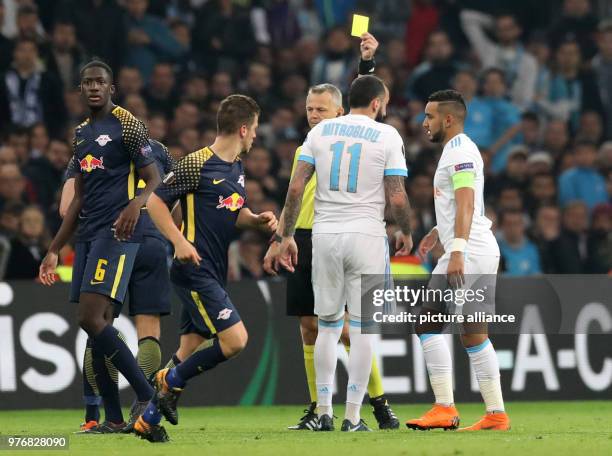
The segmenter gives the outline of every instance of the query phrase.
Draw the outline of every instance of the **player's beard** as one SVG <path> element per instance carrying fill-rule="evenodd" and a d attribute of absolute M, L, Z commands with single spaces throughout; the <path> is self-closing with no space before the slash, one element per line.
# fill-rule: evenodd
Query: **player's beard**
<path fill-rule="evenodd" d="M 382 109 L 379 109 L 379 110 L 376 115 L 375 120 L 377 122 L 383 122 L 385 115 L 383 114 Z"/>
<path fill-rule="evenodd" d="M 431 141 L 438 144 L 443 142 L 445 135 L 443 128 L 440 128 L 437 132 L 432 134 L 432 136 Z"/>

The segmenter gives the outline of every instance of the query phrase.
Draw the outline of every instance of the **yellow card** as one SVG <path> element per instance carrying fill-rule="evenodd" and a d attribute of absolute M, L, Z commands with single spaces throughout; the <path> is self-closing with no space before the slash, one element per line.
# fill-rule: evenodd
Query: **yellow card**
<path fill-rule="evenodd" d="M 369 18 L 368 16 L 364 16 L 356 14 L 354 14 L 353 17 L 351 36 L 361 37 L 362 33 L 368 32 Z"/>

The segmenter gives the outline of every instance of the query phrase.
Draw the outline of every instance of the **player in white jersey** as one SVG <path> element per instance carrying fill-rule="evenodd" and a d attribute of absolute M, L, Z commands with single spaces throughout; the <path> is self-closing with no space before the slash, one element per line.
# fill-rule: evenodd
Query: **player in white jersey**
<path fill-rule="evenodd" d="M 312 278 L 319 328 L 314 352 L 319 412 L 319 431 L 333 431 L 332 390 L 337 360 L 336 349 L 343 327 L 346 303 L 349 319 L 349 334 L 351 346 L 349 357 L 346 412 L 341 431 L 370 431 L 359 415 L 370 372 L 372 352 L 372 335 L 361 333 L 361 281 L 363 273 L 384 276 L 389 270 L 389 257 L 384 218 L 385 202 L 387 197 L 392 214 L 402 233 L 397 239 L 398 255 L 407 255 L 412 247 L 409 219 L 410 208 L 405 189 L 407 171 L 402 139 L 395 128 L 375 121 L 380 116 L 384 116 L 388 99 L 388 91 L 380 79 L 374 76 L 363 76 L 353 81 L 349 94 L 350 113 L 346 116 L 322 121 L 310 131 L 302 148 L 297 167 L 290 184 L 284 209 L 285 215 L 281 246 L 281 264 L 292 272 L 297 261 L 297 247 L 293 238 L 294 227 L 300 208 L 305 186 L 316 170 L 315 212 L 313 228 L 313 259 Z"/>
<path fill-rule="evenodd" d="M 423 125 L 430 140 L 444 147 L 434 178 L 434 197 L 437 225 L 424 237 L 419 246 L 419 254 L 425 256 L 439 241 L 444 248 L 444 253 L 433 272 L 432 279 L 443 278 L 456 287 L 469 287 L 471 282 L 484 277 L 493 281 L 493 290 L 500 256 L 498 245 L 491 230 L 491 221 L 484 216 L 483 190 L 484 186 L 484 170 L 483 161 L 477 147 L 463 131 L 467 110 L 461 94 L 453 90 L 443 90 L 430 95 L 426 107 Z M 423 430 L 436 428 L 455 429 L 459 426 L 459 414 L 454 406 L 452 366 L 451 353 L 441 333 L 442 325 L 431 324 L 427 325 L 417 325 L 416 330 L 421 342 L 435 399 L 434 407 L 420 418 L 406 421 L 408 428 Z M 465 332 L 460 335 L 475 373 L 486 408 L 486 415 L 474 425 L 458 430 L 510 430 L 510 421 L 505 411 L 501 388 L 499 365 L 496 353 L 488 337 L 486 324 L 475 326 L 464 325 Z M 450 309 L 436 309 L 426 302 L 422 311 L 430 314 L 448 312 Z"/>

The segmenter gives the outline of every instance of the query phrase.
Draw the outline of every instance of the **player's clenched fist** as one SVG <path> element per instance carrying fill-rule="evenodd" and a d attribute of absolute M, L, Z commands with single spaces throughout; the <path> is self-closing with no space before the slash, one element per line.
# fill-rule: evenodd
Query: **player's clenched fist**
<path fill-rule="evenodd" d="M 432 250 L 438 241 L 438 232 L 436 228 L 433 228 L 427 235 L 423 237 L 419 244 L 418 249 L 418 254 L 421 258 L 421 259 L 425 260 L 425 256 Z"/>
<path fill-rule="evenodd" d="M 185 263 L 191 263 L 197 266 L 201 265 L 200 264 L 201 258 L 196 249 L 190 242 L 183 238 L 182 240 L 178 242 L 175 246 L 175 256 L 180 262 Z"/>
<path fill-rule="evenodd" d="M 361 35 L 360 51 L 362 60 L 370 60 L 373 58 L 376 51 L 379 45 L 378 41 L 375 38 L 372 34 L 366 32 Z"/>
<path fill-rule="evenodd" d="M 56 280 L 56 275 L 55 271 L 58 263 L 58 254 L 53 252 L 48 252 L 41 264 L 39 270 L 39 278 L 41 282 L 45 285 L 50 286 L 54 284 Z"/>
<path fill-rule="evenodd" d="M 257 222 L 261 227 L 266 229 L 271 232 L 275 232 L 278 225 L 278 220 L 272 211 L 267 211 L 262 213 L 257 216 Z"/>

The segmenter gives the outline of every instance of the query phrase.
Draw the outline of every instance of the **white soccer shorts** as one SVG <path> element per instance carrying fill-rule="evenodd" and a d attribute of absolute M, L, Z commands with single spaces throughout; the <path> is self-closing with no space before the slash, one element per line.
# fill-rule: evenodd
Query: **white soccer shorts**
<path fill-rule="evenodd" d="M 337 320 L 344 317 L 345 304 L 350 315 L 361 318 L 362 274 L 375 275 L 374 282 L 379 282 L 382 288 L 390 278 L 390 267 L 388 242 L 386 236 L 376 236 L 359 233 L 339 233 L 337 234 L 313 234 L 312 279 L 315 300 L 314 313 L 322 319 L 327 320 Z M 372 286 L 372 277 L 368 281 L 368 287 Z"/>

